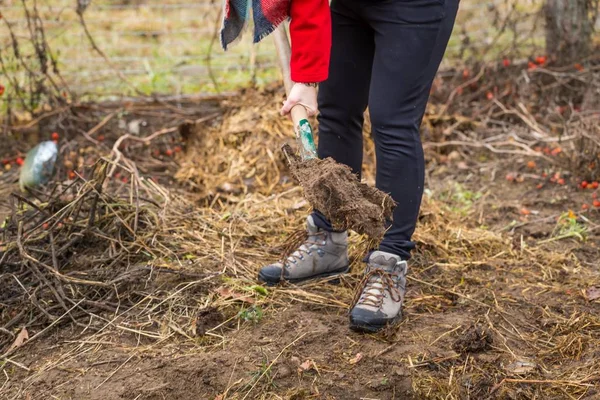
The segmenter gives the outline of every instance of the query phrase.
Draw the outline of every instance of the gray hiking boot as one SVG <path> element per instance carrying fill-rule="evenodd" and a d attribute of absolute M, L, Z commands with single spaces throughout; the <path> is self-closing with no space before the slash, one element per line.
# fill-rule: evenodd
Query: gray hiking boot
<path fill-rule="evenodd" d="M 402 319 L 402 307 L 405 295 L 407 262 L 393 254 L 380 251 L 375 251 L 370 255 L 364 277 L 357 289 L 357 293 L 350 314 L 350 325 L 351 329 L 359 331 L 375 332 L 390 324 L 394 324 Z"/>
<path fill-rule="evenodd" d="M 301 232 L 304 234 L 299 238 L 303 241 L 293 248 L 297 249 L 285 260 L 285 263 L 279 262 L 262 268 L 259 273 L 259 279 L 272 286 L 283 280 L 294 283 L 346 273 L 349 265 L 347 240 L 348 236 L 347 232 L 330 232 L 319 229 L 310 215 L 307 219 L 307 233 Z"/>

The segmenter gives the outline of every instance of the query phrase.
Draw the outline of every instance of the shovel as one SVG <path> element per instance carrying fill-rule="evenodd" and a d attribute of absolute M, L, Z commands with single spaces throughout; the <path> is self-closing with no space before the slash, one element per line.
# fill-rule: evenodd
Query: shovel
<path fill-rule="evenodd" d="M 352 229 L 360 234 L 365 234 L 375 240 L 381 239 L 392 218 L 395 203 L 389 195 L 360 181 L 348 166 L 336 162 L 331 158 L 319 159 L 317 155 L 312 128 L 309 122 L 306 107 L 297 104 L 290 111 L 300 156 L 296 156 L 288 144 L 283 147 L 291 172 L 303 188 L 304 196 L 309 203 L 326 217 L 337 231 Z M 273 34 L 287 95 L 289 95 L 293 85 L 290 72 L 291 49 L 285 29 L 281 24 Z"/>

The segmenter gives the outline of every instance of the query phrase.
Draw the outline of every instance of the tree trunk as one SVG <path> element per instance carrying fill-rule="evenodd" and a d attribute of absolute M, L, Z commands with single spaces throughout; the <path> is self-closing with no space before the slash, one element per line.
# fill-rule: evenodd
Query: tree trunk
<path fill-rule="evenodd" d="M 594 21 L 592 21 L 592 13 L 593 9 L 598 3 L 594 0 L 547 0 L 545 8 L 546 34 L 546 47 L 547 53 L 558 65 L 567 65 L 581 60 L 590 55 L 592 48 L 592 36 L 594 25 Z"/>

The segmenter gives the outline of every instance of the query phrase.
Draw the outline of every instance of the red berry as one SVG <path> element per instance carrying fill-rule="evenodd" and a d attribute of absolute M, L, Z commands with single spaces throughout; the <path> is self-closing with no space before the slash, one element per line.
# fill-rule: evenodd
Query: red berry
<path fill-rule="evenodd" d="M 54 141 L 58 141 L 59 139 L 59 134 L 57 132 L 53 132 L 51 135 L 51 139 Z"/>
<path fill-rule="evenodd" d="M 489 90 L 486 94 L 486 98 L 489 100 L 492 100 L 494 97 L 493 93 L 490 91 Z"/>
<path fill-rule="evenodd" d="M 466 68 L 464 69 L 462 74 L 464 79 L 466 79 L 470 76 L 470 72 L 469 69 Z"/>
<path fill-rule="evenodd" d="M 535 60 L 538 65 L 542 65 L 545 64 L 547 59 L 546 56 L 537 56 Z"/>
<path fill-rule="evenodd" d="M 47 223 L 43 223 L 42 228 L 45 230 L 47 230 L 49 226 L 49 223 L 45 222 Z"/>
<path fill-rule="evenodd" d="M 591 188 L 593 189 L 597 189 L 599 186 L 599 182 L 595 181 L 591 183 Z"/>
<path fill-rule="evenodd" d="M 503 66 L 505 67 L 509 67 L 511 63 L 509 59 L 505 58 L 504 57 L 502 64 L 503 62 Z"/>
<path fill-rule="evenodd" d="M 581 188 L 584 189 L 588 186 L 588 182 L 586 181 L 582 181 L 580 185 Z"/>
<path fill-rule="evenodd" d="M 530 161 L 527 163 L 527 167 L 530 169 L 534 169 L 536 168 L 536 164 L 535 161 Z"/>
<path fill-rule="evenodd" d="M 524 215 L 530 215 L 531 213 L 531 211 L 525 208 L 522 208 L 520 211 L 521 214 Z"/>
<path fill-rule="evenodd" d="M 565 180 L 562 178 L 561 178 L 557 180 L 557 183 L 560 185 L 565 185 Z"/>
<path fill-rule="evenodd" d="M 173 150 L 169 149 L 168 148 L 165 152 L 166 155 L 170 157 L 171 156 L 173 155 Z"/>
<path fill-rule="evenodd" d="M 555 156 L 562 152 L 562 149 L 559 147 L 554 148 L 551 152 L 551 155 Z"/>
<path fill-rule="evenodd" d="M 528 69 L 531 70 L 538 68 L 536 67 L 538 66 L 534 63 L 530 61 L 528 63 Z"/>
<path fill-rule="evenodd" d="M 102 142 L 105 140 L 105 136 L 103 135 L 98 135 L 97 140 L 97 141 Z"/>
<path fill-rule="evenodd" d="M 127 183 L 129 182 L 127 177 L 122 177 L 121 180 L 123 183 Z"/>
<path fill-rule="evenodd" d="M 182 150 L 181 146 L 175 146 L 174 148 L 174 152 L 176 153 L 180 153 Z"/>
<path fill-rule="evenodd" d="M 542 189 L 544 185 L 542 184 L 544 183 L 538 183 L 540 184 L 536 185 L 536 189 Z"/>
<path fill-rule="evenodd" d="M 22 166 L 24 163 L 24 159 L 21 157 L 17 157 L 15 161 L 17 165 Z"/>
<path fill-rule="evenodd" d="M 76 175 L 74 171 L 70 170 L 68 172 L 68 176 L 69 180 L 72 180 L 76 178 Z"/>
<path fill-rule="evenodd" d="M 593 203 L 592 203 L 594 207 L 599 208 L 600 208 L 600 200 L 595 199 L 594 201 L 593 199 Z"/>
<path fill-rule="evenodd" d="M 546 172 L 543 172 L 542 175 L 543 178 L 546 178 L 548 176 Z"/>
<path fill-rule="evenodd" d="M 581 63 L 576 63 L 575 65 L 574 63 L 574 68 L 579 71 L 583 71 L 584 69 L 584 68 Z"/>
<path fill-rule="evenodd" d="M 5 91 L 5 87 L 4 86 L 0 84 L 0 96 L 2 96 L 3 95 Z"/>

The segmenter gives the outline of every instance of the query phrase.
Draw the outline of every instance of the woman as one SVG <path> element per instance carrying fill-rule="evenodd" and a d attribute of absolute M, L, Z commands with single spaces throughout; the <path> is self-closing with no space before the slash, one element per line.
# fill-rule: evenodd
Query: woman
<path fill-rule="evenodd" d="M 320 158 L 330 157 L 349 166 L 360 176 L 363 152 L 363 114 L 368 105 L 376 149 L 376 184 L 379 189 L 390 194 L 397 203 L 392 222 L 378 249 L 368 256 L 366 270 L 350 314 L 350 327 L 360 331 L 375 331 L 400 320 L 405 290 L 407 263 L 415 246 L 411 239 L 417 221 L 424 185 L 424 158 L 419 131 L 432 83 L 443 56 L 455 21 L 459 0 L 333 0 L 330 7 L 332 40 L 328 71 L 323 62 L 328 56 L 329 14 L 327 0 L 292 0 L 290 33 L 292 38 L 292 80 L 296 82 L 281 111 L 286 115 L 294 105 L 303 104 L 314 115 L 319 108 L 319 130 L 318 153 Z M 286 261 L 261 268 L 259 278 L 273 285 L 283 279 L 295 283 L 320 277 L 342 274 L 348 270 L 347 232 L 335 232 L 325 217 L 316 210 L 307 219 L 308 239 Z M 318 97 L 316 86 L 320 82 Z"/>

